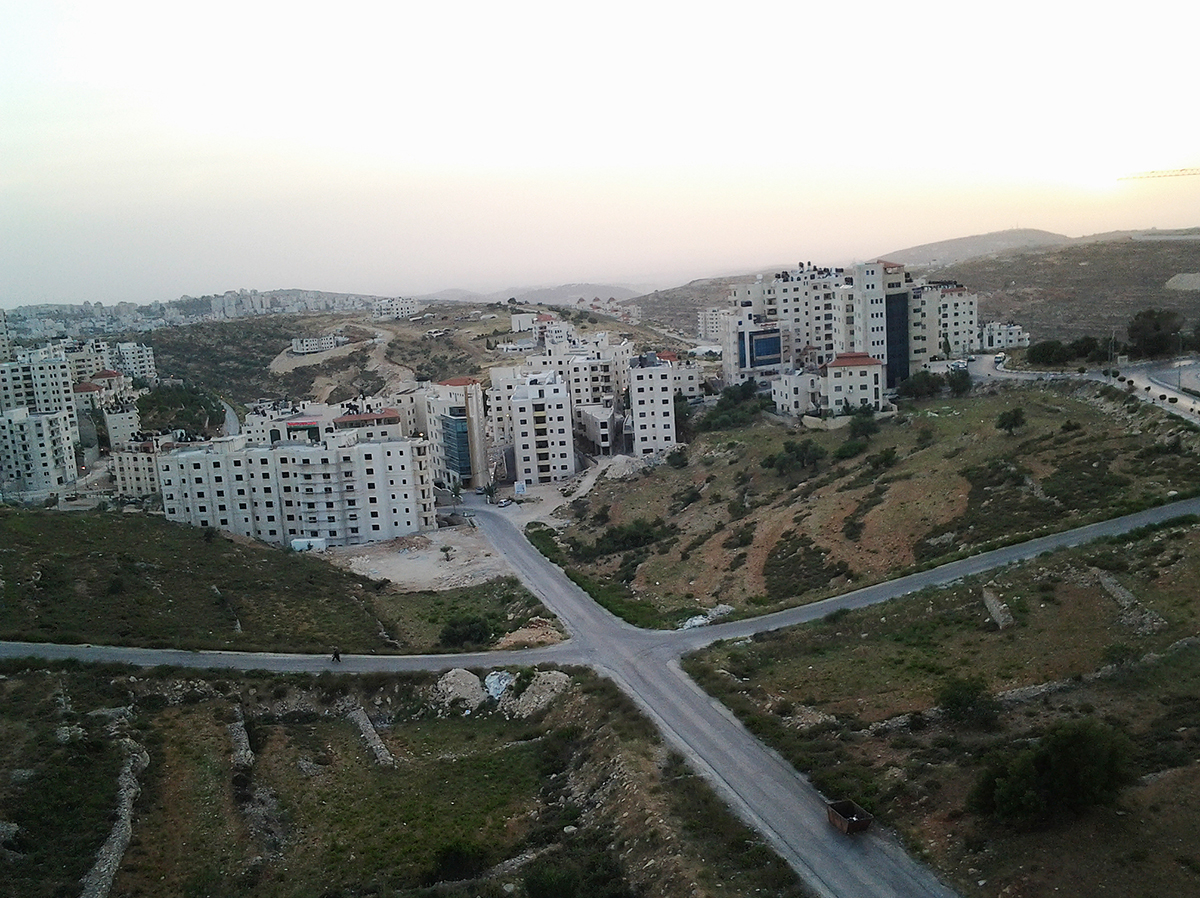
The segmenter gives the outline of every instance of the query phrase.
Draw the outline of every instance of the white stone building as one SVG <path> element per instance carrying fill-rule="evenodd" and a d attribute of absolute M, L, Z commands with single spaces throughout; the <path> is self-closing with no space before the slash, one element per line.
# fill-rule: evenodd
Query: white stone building
<path fill-rule="evenodd" d="M 837 356 L 819 369 L 822 409 L 831 414 L 839 414 L 853 411 L 863 406 L 879 411 L 884 404 L 883 362 L 865 353 L 844 353 Z"/>
<path fill-rule="evenodd" d="M 570 477 L 576 470 L 570 392 L 567 385 L 556 372 L 549 371 L 531 376 L 511 391 L 510 406 L 514 437 L 515 479 L 529 483 L 551 483 Z"/>
<path fill-rule="evenodd" d="M 436 528 L 428 443 L 420 439 L 360 441 L 360 429 L 345 429 L 312 443 L 280 443 L 273 446 L 248 446 L 245 436 L 224 437 L 197 448 L 177 450 L 159 458 L 158 471 L 166 518 L 200 527 L 211 527 L 287 546 L 293 538 L 324 538 L 329 545 L 352 545 L 383 540 Z"/>
<path fill-rule="evenodd" d="M 46 347 L 48 351 L 53 352 L 57 349 L 61 349 L 63 357 L 67 360 L 70 366 L 72 379 L 77 382 L 90 379 L 99 372 L 112 368 L 112 352 L 107 340 L 91 339 L 83 342 L 71 340 Z"/>
<path fill-rule="evenodd" d="M 700 339 L 705 340 L 718 341 L 721 337 L 722 308 L 714 307 L 697 311 L 697 332 Z"/>
<path fill-rule="evenodd" d="M 889 387 L 909 376 L 916 343 L 923 343 L 925 328 L 913 320 L 914 282 L 902 265 L 879 260 L 842 268 L 825 268 L 806 263 L 793 270 L 737 287 L 730 293 L 730 306 L 721 316 L 723 377 L 728 386 L 754 377 L 762 386 L 786 371 L 824 364 L 842 353 L 865 353 L 882 361 Z"/>
<path fill-rule="evenodd" d="M 606 332 L 587 339 L 576 339 L 564 344 L 550 344 L 543 354 L 527 356 L 521 366 L 498 366 L 489 370 L 491 385 L 488 391 L 488 436 L 496 446 L 515 443 L 511 417 L 511 395 L 518 386 L 524 386 L 531 375 L 549 371 L 555 372 L 569 389 L 572 407 L 600 406 L 619 409 L 622 397 L 629 385 L 630 362 L 633 356 L 633 345 L 629 342 L 611 343 Z M 583 419 L 571 415 L 577 427 L 585 427 Z"/>
<path fill-rule="evenodd" d="M 585 451 L 604 456 L 611 455 L 621 447 L 620 443 L 622 419 L 612 404 L 591 404 L 579 406 L 573 406 L 572 411 L 575 437 L 583 442 Z"/>
<path fill-rule="evenodd" d="M 374 304 L 373 317 L 380 319 L 403 319 L 415 316 L 418 312 L 418 304 L 415 298 L 407 297 L 390 297 L 376 300 Z"/>
<path fill-rule="evenodd" d="M 117 370 L 133 379 L 141 379 L 150 384 L 156 384 L 158 379 L 153 349 L 147 345 L 131 342 L 119 342 L 116 346 L 116 354 L 113 365 Z"/>
<path fill-rule="evenodd" d="M 1030 343 L 1030 335 L 1020 326 L 1011 322 L 1004 323 L 998 322 L 986 322 L 980 325 L 980 347 L 982 351 L 1002 349 L 1028 347 Z"/>
<path fill-rule="evenodd" d="M 127 445 L 141 429 L 140 417 L 136 404 L 122 407 L 104 408 L 103 413 L 105 424 L 108 434 L 110 447 L 114 449 Z"/>
<path fill-rule="evenodd" d="M 433 479 L 449 485 L 456 482 L 470 488 L 485 487 L 492 482 L 488 462 L 487 429 L 483 390 L 479 381 L 470 377 L 462 377 L 424 386 L 417 408 L 417 425 L 430 444 Z"/>
<path fill-rule="evenodd" d="M 673 359 L 667 359 L 671 364 L 675 392 L 680 393 L 687 399 L 701 398 L 704 394 L 703 386 L 704 380 L 703 370 L 699 364 L 693 361 L 680 362 Z"/>
<path fill-rule="evenodd" d="M 820 375 L 815 371 L 809 370 L 800 371 L 790 370 L 771 382 L 771 395 L 776 411 L 780 414 L 799 418 L 820 409 L 822 392 Z"/>
<path fill-rule="evenodd" d="M 8 362 L 13 360 L 13 349 L 6 316 L 3 310 L 0 308 L 0 363 Z"/>
<path fill-rule="evenodd" d="M 630 436 L 632 454 L 636 457 L 674 450 L 677 444 L 674 404 L 675 386 L 671 363 L 658 359 L 654 353 L 646 353 L 630 371 L 629 404 L 624 431 Z"/>
<path fill-rule="evenodd" d="M 140 498 L 159 492 L 158 462 L 159 452 L 154 441 L 144 443 L 131 443 L 125 448 L 112 453 L 112 473 L 114 477 L 116 494 L 121 497 Z"/>
<path fill-rule="evenodd" d="M 46 414 L 65 412 L 68 416 L 73 443 L 78 441 L 78 420 L 70 366 L 64 357 L 51 358 L 27 358 L 21 361 L 0 364 L 0 411 L 27 408 L 31 413 Z"/>
<path fill-rule="evenodd" d="M 333 349 L 337 344 L 337 338 L 333 333 L 316 337 L 293 337 L 291 345 L 291 351 L 296 354 L 313 354 Z"/>
<path fill-rule="evenodd" d="M 6 498 L 35 501 L 74 485 L 77 479 L 75 453 L 78 431 L 73 411 L 35 412 L 25 407 L 15 407 L 0 413 L 0 492 Z"/>
<path fill-rule="evenodd" d="M 361 437 L 366 440 L 387 439 L 402 439 L 416 432 L 415 426 L 406 426 L 406 417 L 397 410 L 378 401 L 371 400 L 364 403 L 346 402 L 336 405 L 304 401 L 293 404 L 281 401 L 259 403 L 248 412 L 242 426 L 242 431 L 251 445 L 272 445 L 279 442 L 319 440 L 341 429 L 362 430 Z M 415 424 L 415 419 L 409 419 L 410 424 Z"/>

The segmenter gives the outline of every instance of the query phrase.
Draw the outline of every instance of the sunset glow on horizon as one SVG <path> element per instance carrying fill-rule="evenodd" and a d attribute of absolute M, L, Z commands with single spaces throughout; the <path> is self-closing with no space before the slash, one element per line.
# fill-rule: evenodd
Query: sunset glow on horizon
<path fill-rule="evenodd" d="M 1200 11 L 1153 1 L 1122 13 L 1027 1 L 989 9 L 938 2 L 892 5 L 855 1 L 820 11 L 764 1 L 721 10 L 674 3 L 613 3 L 594 10 L 540 2 L 437 5 L 349 3 L 327 11 L 304 5 L 216 2 L 199 9 L 141 2 L 29 4 L 0 0 L 0 20 L 9 46 L 0 73 L 0 307 L 46 302 L 147 302 L 235 289 L 292 287 L 389 295 L 591 281 L 659 286 L 803 258 L 835 263 L 944 239 L 1022 226 L 1078 236 L 1116 229 L 1200 227 L 1200 177 L 1118 180 L 1131 173 L 1200 166 L 1200 120 L 1194 113 L 1192 58 Z"/>

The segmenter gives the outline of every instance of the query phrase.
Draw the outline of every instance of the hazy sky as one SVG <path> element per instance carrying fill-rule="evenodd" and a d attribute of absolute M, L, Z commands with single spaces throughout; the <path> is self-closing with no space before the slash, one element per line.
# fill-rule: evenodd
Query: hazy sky
<path fill-rule="evenodd" d="M 1075 236 L 1115 229 L 1200 226 L 1200 177 L 1116 181 L 1131 172 L 1200 166 L 1196 57 L 1200 5 L 1153 1 L 1109 7 L 1049 0 L 1006 2 L 809 3 L 558 2 L 202 3 L 0 0 L 0 304 L 171 299 L 235 289 L 293 287 L 390 295 L 587 281 L 675 284 L 694 278 L 798 261 L 843 262 L 925 242 L 1013 227 L 1040 228 Z"/>

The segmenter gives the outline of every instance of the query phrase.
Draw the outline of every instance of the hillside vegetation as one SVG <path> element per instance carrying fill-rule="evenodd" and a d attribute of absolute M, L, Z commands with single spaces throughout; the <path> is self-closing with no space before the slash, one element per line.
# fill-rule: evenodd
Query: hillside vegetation
<path fill-rule="evenodd" d="M 1200 612 L 1194 585 L 1200 574 L 1200 526 L 1191 518 L 1166 526 L 1038 558 L 1034 561 L 867 609 L 835 613 L 822 621 L 709 649 L 684 662 L 690 674 L 832 798 L 852 797 L 894 827 L 967 895 L 1194 894 L 1200 881 L 1200 824 L 1193 810 L 1200 795 Z M 989 593 L 1009 614 L 1001 629 L 983 600 Z M 1046 753 L 1071 739 L 1083 739 L 1053 762 Z"/>
<path fill-rule="evenodd" d="M 227 322 L 208 322 L 179 327 L 160 328 L 149 333 L 145 339 L 154 350 L 156 366 L 160 377 L 174 377 L 240 404 L 247 404 L 260 397 L 279 395 L 285 391 L 283 381 L 269 371 L 270 361 L 291 345 L 292 337 L 319 336 L 332 325 L 333 316 L 262 316 Z"/>
<path fill-rule="evenodd" d="M 1125 340 L 1125 327 L 1134 314 L 1148 307 L 1178 311 L 1191 328 L 1200 322 L 1200 291 L 1168 290 L 1165 285 L 1175 274 L 1200 272 L 1200 240 L 1137 240 L 1126 238 L 1075 243 L 1050 249 L 1017 251 L 967 261 L 929 271 L 930 276 L 957 280 L 979 294 L 979 315 L 982 320 L 1015 320 L 1030 332 L 1034 340 L 1057 339 L 1066 341 L 1087 335 L 1106 338 L 1115 329 L 1118 339 Z"/>
<path fill-rule="evenodd" d="M 475 898 L 635 898 L 640 895 L 711 898 L 761 893 L 801 898 L 795 875 L 662 745 L 650 724 L 612 684 L 586 672 L 514 672 L 511 701 L 470 706 L 436 688 L 434 676 L 319 677 L 229 673 L 214 677 L 176 672 L 70 666 L 39 668 L 9 664 L 0 678 L 0 787 L 5 895 L 39 898 L 75 893 L 114 823 L 118 773 L 128 757 L 142 757 L 141 794 L 132 810 L 130 846 L 115 871 L 114 896 L 212 895 L 275 898 L 304 895 Z M 359 726 L 391 757 L 380 764 Z"/>
<path fill-rule="evenodd" d="M 464 644 L 485 645 L 526 625 L 532 616 L 549 616 L 541 604 L 512 578 L 440 593 L 406 593 L 388 581 L 357 576 L 314 556 L 173 523 L 156 516 L 105 512 L 64 514 L 3 507 L 0 518 L 7 539 L 0 551 L 3 585 L 0 589 L 0 638 L 36 642 L 90 643 L 202 649 L 327 652 L 335 645 L 345 652 L 423 652 L 456 650 Z M 446 628 L 462 621 L 473 622 L 472 638 L 444 641 Z"/>
<path fill-rule="evenodd" d="M 575 517 L 557 539 L 564 562 L 584 577 L 607 583 L 611 608 L 643 625 L 670 625 L 721 602 L 746 615 L 808 602 L 846 589 L 999 545 L 1113 516 L 1200 491 L 1200 438 L 1195 429 L 1113 388 L 1087 383 L 983 387 L 979 396 L 912 403 L 872 433 L 855 438 L 851 428 L 830 433 L 802 433 L 770 421 L 700 435 L 671 463 L 618 480 L 604 480 L 571 507 Z M 1010 436 L 996 427 L 1002 413 L 1020 407 L 1025 421 Z"/>

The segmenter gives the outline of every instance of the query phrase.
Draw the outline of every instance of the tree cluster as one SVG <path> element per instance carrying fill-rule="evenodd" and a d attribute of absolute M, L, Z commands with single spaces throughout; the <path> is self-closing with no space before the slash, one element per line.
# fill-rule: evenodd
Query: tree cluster
<path fill-rule="evenodd" d="M 758 395 L 756 382 L 752 378 L 738 385 L 725 388 L 716 404 L 695 426 L 696 431 L 709 431 L 735 428 L 749 425 L 757 418 L 760 412 L 771 405 L 771 398 Z"/>
<path fill-rule="evenodd" d="M 816 470 L 818 462 L 827 455 L 827 451 L 812 439 L 809 438 L 799 443 L 789 440 L 784 441 L 781 452 L 764 458 L 761 463 L 763 468 L 773 469 L 782 475 L 795 467 L 805 468 L 812 467 Z"/>
<path fill-rule="evenodd" d="M 1106 339 L 1102 342 L 1094 337 L 1085 336 L 1066 344 L 1058 340 L 1046 340 L 1032 345 L 1027 349 L 1026 358 L 1031 364 L 1042 366 L 1056 366 L 1067 365 L 1078 360 L 1094 363 L 1100 363 L 1108 360 L 1112 346 L 1112 339 Z"/>
<path fill-rule="evenodd" d="M 1015 407 L 1000 413 L 997 417 L 996 423 L 997 429 L 1003 430 L 1011 436 L 1016 430 L 1024 426 L 1026 422 L 1025 414 L 1022 407 Z"/>
<path fill-rule="evenodd" d="M 928 399 L 938 395 L 947 388 L 954 397 L 961 397 L 967 395 L 973 387 L 973 379 L 966 369 L 954 369 L 943 375 L 924 370 L 917 371 L 897 386 L 897 393 L 900 397 L 915 399 Z"/>
<path fill-rule="evenodd" d="M 1132 746 L 1127 737 L 1110 726 L 1091 718 L 1060 723 L 1050 729 L 1035 745 L 1015 747 L 995 753 L 989 758 L 972 791 L 969 802 L 974 810 L 990 815 L 1001 822 L 1028 829 L 1053 822 L 1067 812 L 1075 813 L 1114 801 L 1121 788 L 1133 779 Z"/>

